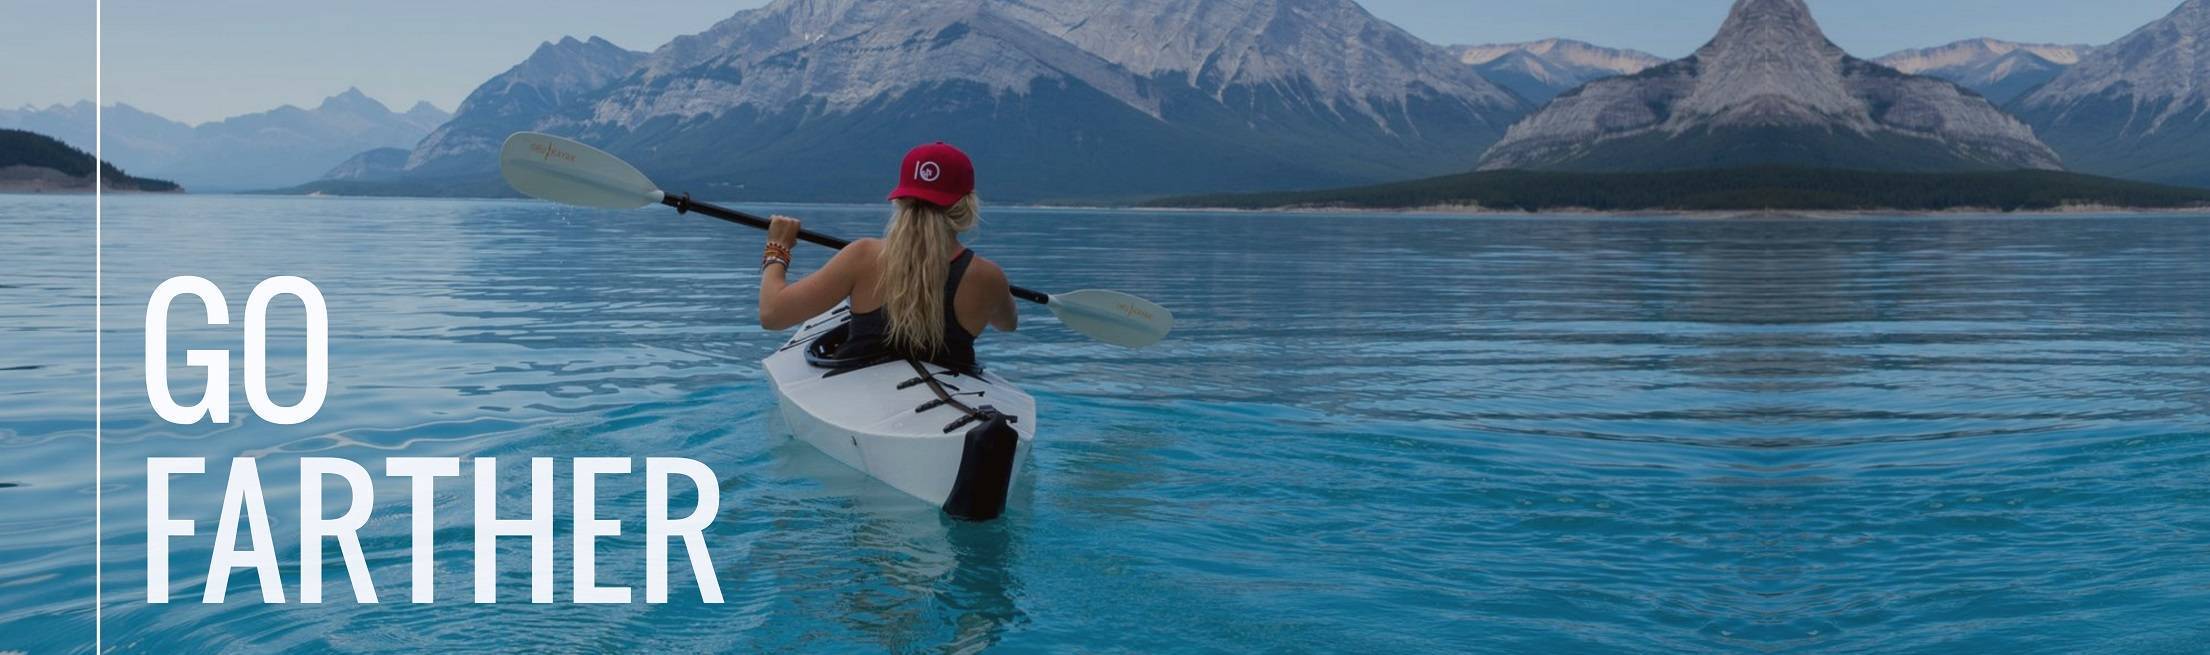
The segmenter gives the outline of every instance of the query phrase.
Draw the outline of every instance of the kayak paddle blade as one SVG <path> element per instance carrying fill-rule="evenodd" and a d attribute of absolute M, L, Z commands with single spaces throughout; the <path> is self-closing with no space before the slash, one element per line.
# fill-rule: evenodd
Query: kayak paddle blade
<path fill-rule="evenodd" d="M 502 176 L 517 191 L 536 198 L 576 206 L 611 209 L 633 209 L 659 202 L 663 195 L 647 177 L 628 163 L 608 153 L 569 139 L 535 132 L 519 132 L 510 136 L 502 147 L 500 162 Z"/>
<path fill-rule="evenodd" d="M 1047 307 L 1069 328 L 1103 342 L 1129 348 L 1144 348 L 1160 342 L 1172 330 L 1173 314 L 1160 305 L 1126 293 L 1106 290 L 1081 290 L 1052 295 Z"/>

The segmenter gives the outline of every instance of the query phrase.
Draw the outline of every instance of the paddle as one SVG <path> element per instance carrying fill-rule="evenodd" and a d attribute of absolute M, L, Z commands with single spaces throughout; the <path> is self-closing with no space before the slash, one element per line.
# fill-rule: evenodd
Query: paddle
<path fill-rule="evenodd" d="M 500 154 L 501 174 L 513 188 L 532 197 L 574 206 L 613 209 L 634 209 L 660 203 L 683 213 L 693 212 L 764 230 L 770 226 L 769 219 L 691 199 L 688 194 L 673 197 L 658 189 L 645 175 L 620 158 L 570 139 L 533 132 L 517 132 L 507 139 Z M 1081 290 L 1049 295 L 1014 285 L 1012 295 L 1047 307 L 1067 327 L 1105 343 L 1139 349 L 1161 341 L 1172 328 L 1173 314 L 1157 304 L 1129 294 L 1106 290 Z M 851 242 L 801 229 L 799 239 L 838 250 Z"/>

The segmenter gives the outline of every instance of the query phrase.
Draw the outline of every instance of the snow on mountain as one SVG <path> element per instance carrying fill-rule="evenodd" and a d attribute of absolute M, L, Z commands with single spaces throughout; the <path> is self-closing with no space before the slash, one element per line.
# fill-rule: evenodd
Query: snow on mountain
<path fill-rule="evenodd" d="M 1529 105 L 1435 47 L 1372 15 L 1350 0 L 1138 0 L 1107 4 L 1073 0 L 778 0 L 667 44 L 599 88 L 502 124 L 576 135 L 635 161 L 657 177 L 710 193 L 796 199 L 854 199 L 879 194 L 890 176 L 884 166 L 917 142 L 951 140 L 977 156 L 990 197 L 1025 199 L 1133 197 L 1202 190 L 1284 188 L 1398 179 L 1466 169 Z M 462 150 L 435 135 L 409 161 L 413 171 L 462 164 L 484 172 L 489 133 Z M 465 105 L 447 129 L 477 121 L 478 108 Z"/>

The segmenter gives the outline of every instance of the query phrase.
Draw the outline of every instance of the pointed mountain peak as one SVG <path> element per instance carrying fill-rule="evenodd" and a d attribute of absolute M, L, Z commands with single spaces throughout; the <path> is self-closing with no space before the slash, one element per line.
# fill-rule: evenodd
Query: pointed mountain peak
<path fill-rule="evenodd" d="M 419 115 L 426 114 L 436 114 L 441 115 L 447 113 L 427 100 L 420 100 L 407 110 L 407 114 Z"/>
<path fill-rule="evenodd" d="M 1756 38 L 1762 35 L 1784 35 L 1795 38 L 1825 42 L 1826 38 L 1804 0 L 1737 0 L 1714 42 L 1736 39 Z"/>
<path fill-rule="evenodd" d="M 585 40 L 580 40 L 573 36 L 564 36 L 556 42 L 550 41 L 542 42 L 538 48 L 526 59 L 525 63 L 530 61 L 584 57 L 594 57 L 625 56 L 631 54 L 636 54 L 598 36 L 592 36 Z"/>
<path fill-rule="evenodd" d="M 604 49 L 623 50 L 619 46 L 599 36 L 594 35 L 583 39 L 570 35 L 565 35 L 557 41 L 550 41 L 542 42 L 536 52 L 542 53 L 548 50 L 569 51 L 598 50 Z"/>
<path fill-rule="evenodd" d="M 1705 96 L 1744 98 L 1761 95 L 1788 98 L 1821 110 L 1840 110 L 1851 102 L 1839 94 L 1841 66 L 1849 55 L 1827 39 L 1803 0 L 1738 0 L 1717 35 L 1693 56 L 1703 67 L 1722 72 L 1703 81 L 1732 87 L 1724 93 Z"/>
<path fill-rule="evenodd" d="M 564 36 L 556 41 L 543 41 L 532 53 L 528 59 L 534 59 L 560 52 L 580 49 L 584 43 L 571 36 Z"/>
<path fill-rule="evenodd" d="M 368 96 L 356 87 L 349 87 L 346 91 L 324 99 L 315 110 L 319 111 L 337 110 L 350 112 L 389 113 L 389 108 L 378 101 Z"/>

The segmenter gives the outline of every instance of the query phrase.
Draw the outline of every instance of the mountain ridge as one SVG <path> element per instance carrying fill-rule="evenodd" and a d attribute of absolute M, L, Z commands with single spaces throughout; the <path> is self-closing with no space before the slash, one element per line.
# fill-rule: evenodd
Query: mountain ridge
<path fill-rule="evenodd" d="M 866 162 L 891 162 L 913 144 L 941 139 L 962 145 L 984 163 L 985 192 L 1003 199 L 1096 199 L 1195 189 L 1209 178 L 1231 187 L 1273 188 L 1391 179 L 1467 168 L 1529 105 L 1428 44 L 1345 0 L 1140 0 L 1134 8 L 1063 0 L 929 0 L 902 4 L 845 0 L 779 0 L 670 41 L 603 88 L 585 93 L 527 121 L 528 127 L 582 139 L 631 159 L 656 177 L 727 197 L 832 200 L 880 194 L 888 175 Z M 409 158 L 410 180 L 431 169 L 488 177 L 488 137 L 470 151 L 437 152 L 435 135 Z M 451 125 L 474 120 L 464 109 Z"/>
<path fill-rule="evenodd" d="M 1530 42 L 1451 46 L 1450 50 L 1462 63 L 1472 66 L 1485 77 L 1537 104 L 1545 103 L 1561 93 L 1596 79 L 1638 73 L 1668 60 L 1638 50 L 1610 48 L 1575 40 L 1554 37 Z"/>
<path fill-rule="evenodd" d="M 106 134 L 101 145 L 111 160 L 122 161 L 151 176 L 174 179 L 188 187 L 206 192 L 269 189 L 301 183 L 362 151 L 378 147 L 412 146 L 446 118 L 445 112 L 424 101 L 404 112 L 396 112 L 352 86 L 308 109 L 288 104 L 267 110 L 191 125 L 168 119 L 124 103 L 115 103 L 103 110 Z M 89 100 L 71 104 L 11 111 L 0 110 L 0 128 L 19 128 L 53 136 L 70 146 L 89 151 L 93 145 L 94 107 Z"/>
<path fill-rule="evenodd" d="M 1905 73 L 1938 77 L 1976 91 L 1999 106 L 2053 79 L 2097 47 L 2086 45 L 2023 43 L 1987 38 L 1976 38 L 1933 47 L 1903 50 L 1872 60 Z"/>

